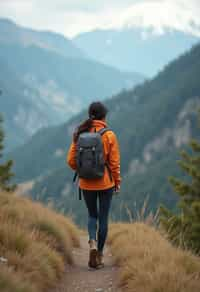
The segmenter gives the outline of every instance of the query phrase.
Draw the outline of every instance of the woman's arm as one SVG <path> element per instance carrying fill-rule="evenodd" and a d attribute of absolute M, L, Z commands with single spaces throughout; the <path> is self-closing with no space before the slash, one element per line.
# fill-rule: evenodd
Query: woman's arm
<path fill-rule="evenodd" d="M 112 134 L 110 134 L 110 143 L 109 160 L 109 164 L 112 175 L 114 179 L 116 188 L 119 189 L 120 187 L 121 178 L 120 173 L 120 153 L 118 141 L 116 136 L 112 131 Z"/>
<path fill-rule="evenodd" d="M 69 149 L 66 160 L 67 164 L 74 170 L 76 170 L 76 145 L 73 141 Z"/>

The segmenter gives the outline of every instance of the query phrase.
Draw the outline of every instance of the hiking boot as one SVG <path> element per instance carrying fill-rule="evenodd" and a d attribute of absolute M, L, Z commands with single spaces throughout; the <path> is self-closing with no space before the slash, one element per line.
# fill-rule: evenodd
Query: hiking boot
<path fill-rule="evenodd" d="M 97 266 L 97 248 L 96 241 L 94 240 L 89 240 L 90 251 L 89 254 L 89 259 L 88 266 L 91 268 L 96 268 Z"/>
<path fill-rule="evenodd" d="M 103 253 L 98 251 L 97 250 L 97 254 L 96 258 L 97 264 L 96 268 L 99 269 L 103 268 L 104 266 Z"/>

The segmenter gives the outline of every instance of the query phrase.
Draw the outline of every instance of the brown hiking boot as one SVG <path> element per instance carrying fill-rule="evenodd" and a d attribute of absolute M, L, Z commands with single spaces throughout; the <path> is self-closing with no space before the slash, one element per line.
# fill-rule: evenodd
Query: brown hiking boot
<path fill-rule="evenodd" d="M 104 266 L 103 253 L 98 251 L 97 252 L 97 257 L 96 258 L 97 264 L 96 268 L 99 269 L 103 268 Z"/>
<path fill-rule="evenodd" d="M 96 268 L 97 266 L 97 250 L 96 241 L 94 240 L 89 240 L 90 251 L 89 254 L 89 259 L 88 266 L 91 268 Z"/>

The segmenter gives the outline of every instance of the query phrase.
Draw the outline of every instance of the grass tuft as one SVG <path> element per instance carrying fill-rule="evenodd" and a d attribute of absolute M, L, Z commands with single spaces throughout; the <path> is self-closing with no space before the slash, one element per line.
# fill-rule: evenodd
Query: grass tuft
<path fill-rule="evenodd" d="M 111 250 L 117 263 L 121 267 L 120 280 L 121 286 L 125 288 L 125 291 L 136 292 L 141 292 L 145 291 L 152 292 L 199 292 L 200 282 L 200 259 L 189 252 L 173 247 L 155 228 L 143 223 L 133 223 L 131 224 L 112 224 L 110 229 L 109 242 L 111 246 Z"/>
<path fill-rule="evenodd" d="M 34 287 L 34 285 L 25 279 L 23 277 L 20 273 L 17 273 L 10 268 L 0 265 L 0 291 L 5 292 L 37 292 L 36 287 Z"/>
<path fill-rule="evenodd" d="M 33 224 L 33 228 L 40 232 L 41 236 L 44 235 L 43 238 L 48 244 L 59 252 L 63 253 L 68 263 L 72 264 L 72 257 L 71 253 L 69 253 L 70 248 L 72 245 L 72 239 L 70 235 L 71 235 L 68 229 L 64 230 L 63 226 L 61 224 L 61 228 L 58 229 L 56 223 L 51 221 L 50 219 L 44 218 L 39 220 Z"/>
<path fill-rule="evenodd" d="M 0 218 L 0 257 L 7 259 L 7 263 L 0 263 L 0 292 L 42 292 L 47 291 L 57 283 L 64 273 L 66 263 L 73 264 L 72 250 L 74 246 L 79 246 L 79 232 L 71 220 L 44 207 L 38 203 L 34 203 L 27 199 L 11 194 L 0 192 L 0 203 L 1 207 Z"/>

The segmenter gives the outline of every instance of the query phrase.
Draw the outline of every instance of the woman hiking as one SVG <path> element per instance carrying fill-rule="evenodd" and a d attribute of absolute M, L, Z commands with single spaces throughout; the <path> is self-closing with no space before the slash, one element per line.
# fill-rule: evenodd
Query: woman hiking
<path fill-rule="evenodd" d="M 109 213 L 113 192 L 119 192 L 120 188 L 120 156 L 118 142 L 115 134 L 107 128 L 106 117 L 108 110 L 101 102 L 93 102 L 89 107 L 88 112 L 89 118 L 78 126 L 73 136 L 73 141 L 70 147 L 67 157 L 67 161 L 70 167 L 78 173 L 79 177 L 79 187 L 82 191 L 84 199 L 88 212 L 88 222 L 89 244 L 90 249 L 88 266 L 92 268 L 100 268 L 104 267 L 103 256 L 103 252 L 108 230 L 108 223 Z"/>

